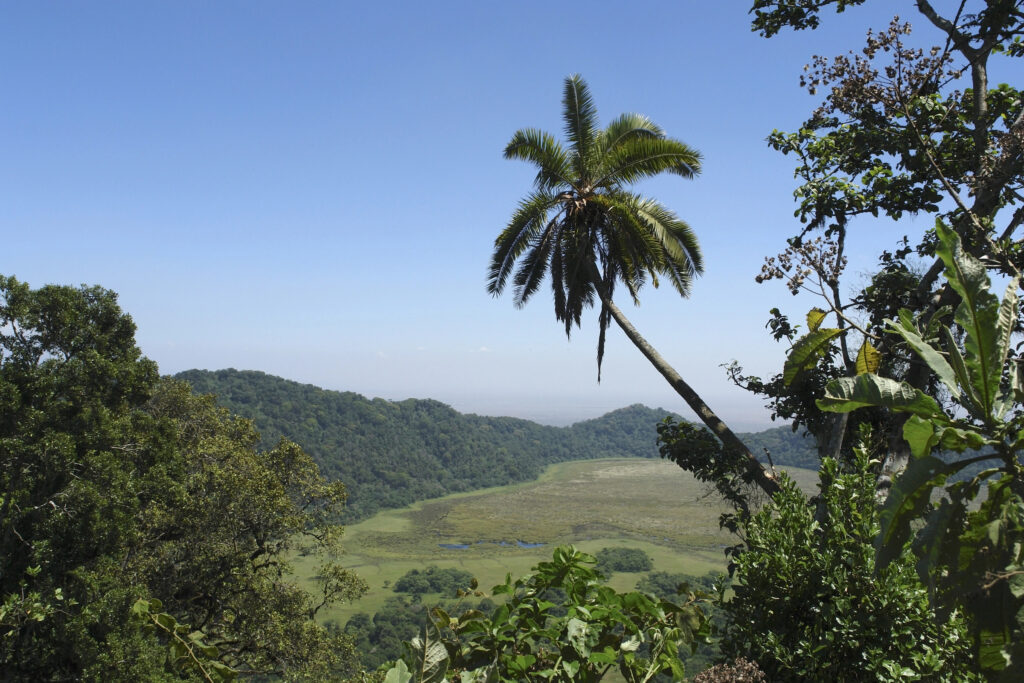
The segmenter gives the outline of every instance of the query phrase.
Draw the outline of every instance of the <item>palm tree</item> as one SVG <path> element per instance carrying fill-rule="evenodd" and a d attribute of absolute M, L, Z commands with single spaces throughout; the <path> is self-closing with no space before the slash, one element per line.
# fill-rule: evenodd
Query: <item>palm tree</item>
<path fill-rule="evenodd" d="M 550 272 L 556 318 L 564 323 L 567 335 L 581 322 L 582 311 L 599 300 L 598 382 L 604 353 L 606 331 L 612 319 L 726 447 L 745 455 L 755 482 L 769 494 L 779 489 L 774 474 L 762 467 L 746 446 L 640 334 L 612 300 L 616 285 L 622 283 L 637 304 L 639 291 L 648 279 L 657 287 L 662 277 L 683 297 L 688 297 L 693 279 L 703 271 L 702 255 L 696 238 L 689 226 L 661 203 L 629 191 L 630 184 L 666 172 L 690 179 L 700 173 L 700 153 L 683 143 L 665 136 L 663 130 L 642 114 L 622 114 L 602 130 L 598 127 L 596 110 L 584 79 L 577 75 L 566 78 L 563 103 L 568 150 L 548 133 L 533 129 L 518 130 L 504 150 L 505 158 L 527 160 L 539 167 L 532 192 L 523 199 L 505 230 L 496 238 L 487 285 L 489 293 L 500 296 L 512 276 L 515 306 L 524 306 Z"/>

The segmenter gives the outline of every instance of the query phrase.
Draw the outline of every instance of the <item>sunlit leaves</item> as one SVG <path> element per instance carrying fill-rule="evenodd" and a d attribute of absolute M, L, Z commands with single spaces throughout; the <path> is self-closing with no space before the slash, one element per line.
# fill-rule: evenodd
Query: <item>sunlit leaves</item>
<path fill-rule="evenodd" d="M 856 370 L 857 374 L 868 374 L 877 372 L 881 362 L 881 355 L 875 347 L 871 344 L 869 340 L 865 339 L 862 344 L 856 359 Z"/>
<path fill-rule="evenodd" d="M 853 377 L 840 378 L 828 383 L 825 396 L 817 401 L 819 409 L 829 412 L 847 412 L 866 407 L 884 407 L 903 412 L 909 412 L 922 417 L 942 420 L 947 419 L 937 402 L 929 396 L 905 383 L 870 374 Z"/>
<path fill-rule="evenodd" d="M 418 636 L 412 639 L 409 644 L 410 658 L 414 664 L 413 676 L 417 683 L 440 683 L 445 680 L 449 657 L 447 649 L 440 639 L 440 634 L 436 625 L 430 623 L 425 629 L 422 636 Z"/>
<path fill-rule="evenodd" d="M 812 331 L 797 340 L 794 344 L 788 355 L 784 366 L 783 381 L 787 385 L 792 383 L 799 374 L 813 368 L 827 351 L 831 342 L 843 333 L 843 329 L 833 328 L 820 328 Z"/>
<path fill-rule="evenodd" d="M 809 332 L 816 332 L 826 317 L 826 312 L 819 308 L 815 307 L 808 312 L 806 319 Z"/>
<path fill-rule="evenodd" d="M 899 559 L 912 538 L 922 579 L 932 586 L 934 599 L 970 613 L 977 643 L 976 655 L 981 669 L 1014 677 L 1024 671 L 1024 602 L 1010 580 L 1024 570 L 1024 503 L 1019 495 L 1021 428 L 1014 408 L 1021 396 L 1019 366 L 1010 356 L 1011 335 L 1018 323 L 1017 279 L 1012 280 L 1002 301 L 990 292 L 989 272 L 979 260 L 964 252 L 959 236 L 940 221 L 935 226 L 940 241 L 936 250 L 946 267 L 946 279 L 962 300 L 953 314 L 963 339 L 944 326 L 937 335 L 930 324 L 928 336 L 922 334 L 909 311 L 900 310 L 898 322 L 888 321 L 889 326 L 931 370 L 966 417 L 958 420 L 940 409 L 937 401 L 908 385 L 867 373 L 830 382 L 818 406 L 825 411 L 846 411 L 868 406 L 912 413 L 904 423 L 903 436 L 914 458 L 895 482 L 881 512 L 881 530 L 876 540 L 878 568 L 883 569 Z M 983 471 L 968 481 L 945 486 L 950 476 L 988 459 L 1000 465 Z M 968 512 L 970 503 L 978 497 L 981 481 L 996 477 L 978 511 Z M 947 461 L 933 452 L 960 453 L 989 449 L 988 453 Z M 946 495 L 936 506 L 931 503 L 937 489 Z"/>

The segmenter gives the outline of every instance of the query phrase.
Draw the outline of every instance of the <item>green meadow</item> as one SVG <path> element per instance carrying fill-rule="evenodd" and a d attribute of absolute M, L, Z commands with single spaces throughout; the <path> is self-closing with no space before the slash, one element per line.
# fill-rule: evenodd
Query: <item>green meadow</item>
<path fill-rule="evenodd" d="M 549 558 L 554 546 L 570 543 L 592 554 L 605 547 L 625 546 L 643 549 L 653 558 L 654 570 L 698 575 L 726 568 L 724 549 L 736 540 L 717 526 L 720 514 L 726 511 L 716 495 L 672 462 L 632 458 L 566 462 L 550 466 L 533 482 L 463 493 L 420 502 L 398 510 L 389 510 L 347 528 L 343 564 L 355 570 L 370 586 L 368 593 L 356 603 L 338 606 L 322 615 L 323 620 L 344 623 L 355 612 L 375 613 L 393 593 L 390 586 L 407 571 L 433 565 L 464 570 L 476 577 L 484 590 L 503 581 L 507 572 L 515 577 L 528 573 L 535 564 Z M 609 583 L 618 590 L 632 589 L 642 574 L 616 573 Z M 811 488 L 816 480 L 815 473 L 804 470 L 790 470 L 802 487 Z M 316 567 L 301 557 L 295 559 L 299 574 L 312 582 Z M 443 544 L 461 544 L 467 548 L 444 548 Z M 516 541 L 543 546 L 522 548 Z"/>

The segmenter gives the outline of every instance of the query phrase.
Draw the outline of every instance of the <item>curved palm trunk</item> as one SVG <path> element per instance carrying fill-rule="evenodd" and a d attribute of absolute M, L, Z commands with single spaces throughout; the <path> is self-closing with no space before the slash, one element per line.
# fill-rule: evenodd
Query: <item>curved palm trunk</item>
<path fill-rule="evenodd" d="M 766 493 L 770 496 L 779 491 L 779 484 L 775 473 L 768 470 L 761 464 L 749 449 L 683 379 L 679 374 L 635 328 L 616 304 L 609 298 L 599 293 L 600 298 L 612 317 L 630 340 L 662 375 L 708 428 L 716 435 L 725 446 L 742 454 L 747 460 L 750 471 L 754 473 L 754 482 Z"/>

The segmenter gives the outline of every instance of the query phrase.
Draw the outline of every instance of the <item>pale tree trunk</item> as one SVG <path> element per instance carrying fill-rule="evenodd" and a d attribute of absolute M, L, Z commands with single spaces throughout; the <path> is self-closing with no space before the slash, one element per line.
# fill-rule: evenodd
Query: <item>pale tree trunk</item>
<path fill-rule="evenodd" d="M 616 304 L 610 299 L 601 294 L 602 303 L 606 306 L 612 317 L 630 340 L 662 375 L 712 433 L 716 435 L 726 448 L 742 454 L 754 476 L 754 481 L 769 497 L 780 490 L 777 475 L 763 466 L 749 449 L 685 381 L 679 374 L 635 328 Z"/>

